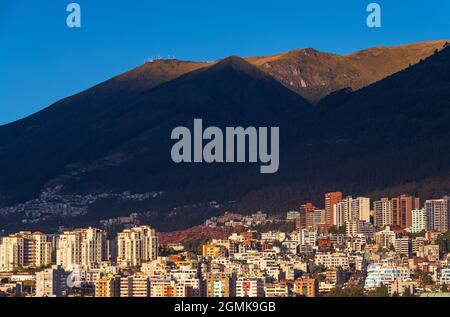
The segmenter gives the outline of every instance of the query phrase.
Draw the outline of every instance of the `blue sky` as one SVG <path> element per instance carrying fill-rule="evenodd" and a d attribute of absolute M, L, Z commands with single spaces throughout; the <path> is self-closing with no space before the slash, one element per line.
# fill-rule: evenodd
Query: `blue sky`
<path fill-rule="evenodd" d="M 147 59 L 159 55 L 175 55 L 177 59 L 194 60 L 213 60 L 232 55 L 248 56 L 273 54 L 297 48 L 313 47 L 319 50 L 337 53 L 346 53 L 378 45 L 394 45 L 436 39 L 450 39 L 450 1 L 444 0 L 372 0 L 321 0 L 310 1 L 294 0 L 208 0 L 129 0 L 125 1 L 113 0 L 0 0 L 0 70 L 1 74 L 0 97 L 0 125 L 22 118 L 41 109 L 62 98 L 73 94 L 141 64 Z M 378 2 L 382 7 L 382 29 L 369 29 L 366 25 L 366 6 L 371 2 Z M 66 27 L 66 6 L 71 2 L 80 3 L 82 11 L 82 26 L 79 30 Z"/>

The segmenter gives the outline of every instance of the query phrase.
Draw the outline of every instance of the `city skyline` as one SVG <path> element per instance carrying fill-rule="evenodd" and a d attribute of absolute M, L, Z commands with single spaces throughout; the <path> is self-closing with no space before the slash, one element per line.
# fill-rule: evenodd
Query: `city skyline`
<path fill-rule="evenodd" d="M 335 205 L 332 227 L 328 225 L 325 209 L 319 209 L 309 203 L 286 213 L 284 218 L 270 217 L 262 211 L 248 216 L 229 212 L 209 219 L 204 224 L 206 228 L 230 227 L 234 230 L 222 238 L 210 236 L 208 241 L 170 242 L 155 231 L 151 226 L 140 224 L 135 216 L 131 216 L 124 229 L 119 229 L 114 237 L 107 232 L 118 224 L 111 220 L 103 224 L 111 228 L 61 229 L 60 233 L 51 236 L 43 233 L 22 232 L 0 237 L 0 274 L 10 282 L 0 284 L 0 295 L 48 297 L 229 297 L 355 297 L 421 296 L 447 296 L 450 279 L 449 247 L 445 242 L 449 235 L 450 197 L 424 201 L 422 210 L 417 197 L 406 195 L 374 201 L 372 209 L 369 198 L 339 195 L 341 199 Z M 432 215 L 417 219 L 414 213 L 419 210 Z M 441 220 L 427 224 L 427 219 L 443 218 L 446 222 L 443 228 Z M 35 292 L 26 288 L 24 282 L 36 284 Z M 412 217 L 408 228 L 400 219 Z M 344 213 L 343 231 L 338 215 Z M 325 195 L 323 207 L 328 203 L 330 195 Z M 397 220 L 393 215 L 399 212 Z"/>

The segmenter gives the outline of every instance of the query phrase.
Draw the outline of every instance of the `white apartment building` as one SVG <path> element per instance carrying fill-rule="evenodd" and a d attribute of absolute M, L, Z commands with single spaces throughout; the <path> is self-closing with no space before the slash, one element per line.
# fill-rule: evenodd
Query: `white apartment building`
<path fill-rule="evenodd" d="M 57 250 L 57 264 L 61 266 L 66 270 L 77 265 L 88 268 L 97 266 L 101 263 L 108 260 L 108 247 L 106 231 L 94 228 L 88 228 L 86 229 L 78 229 L 71 231 L 66 231 L 61 235 L 59 236 Z"/>
<path fill-rule="evenodd" d="M 317 229 L 317 227 L 318 227 L 325 224 L 325 210 L 323 209 L 315 209 L 313 213 L 314 219 L 313 224 L 314 222 L 314 228 Z"/>
<path fill-rule="evenodd" d="M 359 197 L 357 198 L 352 200 L 351 207 L 351 213 L 352 215 L 350 220 L 358 220 L 368 222 L 370 222 L 370 198 L 363 197 Z"/>
<path fill-rule="evenodd" d="M 63 269 L 59 266 L 52 266 L 54 267 L 36 273 L 36 297 L 59 297 L 63 296 L 67 288 L 67 281 L 68 273 Z"/>
<path fill-rule="evenodd" d="M 426 209 L 424 208 L 422 209 L 416 209 L 412 210 L 412 225 L 410 229 L 411 233 L 418 233 L 424 230 L 426 231 L 427 229 L 427 216 Z"/>
<path fill-rule="evenodd" d="M 289 221 L 294 221 L 300 217 L 300 212 L 298 211 L 288 211 L 286 216 L 286 220 Z"/>
<path fill-rule="evenodd" d="M 450 268 L 446 268 L 448 269 L 442 269 L 440 273 L 441 273 L 440 280 L 440 284 L 443 285 L 449 285 L 450 287 Z"/>
<path fill-rule="evenodd" d="M 405 236 L 405 237 L 395 239 L 394 245 L 396 252 L 397 252 L 406 256 L 409 256 L 412 251 L 412 242 L 409 238 Z"/>
<path fill-rule="evenodd" d="M 405 268 L 390 266 L 384 266 L 377 264 L 370 264 L 367 269 L 367 273 L 368 275 L 365 281 L 365 288 L 368 289 L 374 288 L 379 286 L 382 284 L 387 284 L 396 280 L 405 281 L 410 280 L 410 271 Z"/>
<path fill-rule="evenodd" d="M 376 243 L 380 247 L 388 249 L 391 245 L 394 245 L 396 237 L 396 233 L 395 232 L 390 230 L 390 226 L 387 226 L 384 230 L 376 232 L 374 235 Z"/>
<path fill-rule="evenodd" d="M 347 196 L 346 198 L 340 201 L 336 204 L 334 209 L 335 213 L 334 217 L 335 221 L 334 225 L 335 225 L 339 228 L 343 226 L 346 222 L 353 221 L 363 221 L 370 222 L 370 199 L 365 197 L 359 197 L 354 200 L 351 196 Z"/>
<path fill-rule="evenodd" d="M 251 278 L 241 277 L 236 280 L 235 289 L 236 298 L 237 297 L 264 297 L 264 282 L 262 278 Z"/>
<path fill-rule="evenodd" d="M 392 201 L 387 198 L 382 198 L 381 200 L 377 201 L 374 202 L 374 222 L 375 226 L 380 227 L 389 226 L 387 225 L 392 225 L 393 221 L 393 210 Z"/>
<path fill-rule="evenodd" d="M 145 275 L 134 275 L 132 276 L 122 277 L 120 280 L 120 297 L 150 297 L 150 278 Z"/>
<path fill-rule="evenodd" d="M 158 247 L 156 231 L 149 226 L 145 225 L 128 229 L 126 229 L 118 234 L 118 241 L 117 239 L 118 250 L 117 263 L 122 266 L 131 266 L 135 267 L 140 266 L 144 262 L 156 260 L 158 253 Z"/>
<path fill-rule="evenodd" d="M 450 197 L 444 197 L 443 199 L 431 200 L 427 200 L 425 203 L 425 207 L 427 218 L 427 230 L 435 230 L 441 232 L 447 232 L 450 227 L 449 221 L 450 221 L 449 211 L 450 212 Z"/>
<path fill-rule="evenodd" d="M 338 228 L 342 228 L 349 219 L 349 215 L 351 210 L 352 197 L 347 197 L 347 198 L 340 201 L 336 204 L 334 206 L 334 225 Z"/>
<path fill-rule="evenodd" d="M 28 232 L 21 232 L 0 238 L 0 270 L 5 272 L 12 271 L 17 268 L 38 268 L 44 266 L 50 265 L 51 263 L 52 244 L 49 236 L 39 232 L 34 233 Z"/>
<path fill-rule="evenodd" d="M 374 228 L 372 224 L 363 220 L 351 220 L 353 221 L 348 221 L 346 224 L 346 233 L 348 236 L 353 237 L 361 234 L 367 237 L 372 237 L 374 233 Z"/>
<path fill-rule="evenodd" d="M 150 295 L 152 297 L 190 297 L 190 288 L 185 285 L 173 279 L 161 278 L 150 278 L 150 290 L 151 288 Z"/>
<path fill-rule="evenodd" d="M 277 231 L 267 231 L 269 232 L 265 232 L 261 233 L 261 240 L 264 241 L 272 242 L 277 241 L 281 242 L 285 240 L 287 236 L 285 232 Z"/>
<path fill-rule="evenodd" d="M 301 245 L 305 246 L 305 245 L 313 247 L 316 246 L 317 234 L 317 232 L 306 229 L 301 229 L 298 234 L 298 244 Z"/>
<path fill-rule="evenodd" d="M 337 253 L 339 252 L 333 253 L 328 252 L 324 253 L 320 252 L 316 254 L 316 256 L 315 261 L 316 265 L 322 265 L 326 267 L 327 268 L 334 268 L 332 269 L 339 268 L 345 269 L 349 268 L 349 258 L 347 254 L 343 253 Z"/>

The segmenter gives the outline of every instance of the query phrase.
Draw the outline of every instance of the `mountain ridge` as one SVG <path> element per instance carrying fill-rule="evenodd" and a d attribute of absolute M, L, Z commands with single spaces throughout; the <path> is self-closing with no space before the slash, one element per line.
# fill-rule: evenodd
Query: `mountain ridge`
<path fill-rule="evenodd" d="M 108 192 L 165 192 L 145 206 L 160 210 L 152 219 L 156 225 L 169 226 L 172 220 L 166 218 L 172 208 L 211 201 L 236 201 L 237 211 L 265 210 L 277 213 L 294 207 L 302 201 L 321 202 L 325 191 L 339 190 L 364 195 L 424 187 L 419 193 L 425 197 L 450 191 L 450 184 L 446 181 L 450 172 L 445 163 L 450 159 L 450 132 L 447 126 L 450 114 L 450 46 L 434 53 L 429 57 L 376 82 L 359 89 L 342 89 L 328 96 L 315 106 L 250 61 L 237 57 L 231 57 L 197 68 L 197 64 L 157 61 L 149 64 L 163 74 L 138 87 L 121 86 L 117 88 L 110 82 L 59 102 L 32 116 L 0 128 L 0 199 L 3 205 L 12 205 L 37 196 L 43 189 L 61 186 L 66 194 L 81 195 Z M 205 124 L 219 126 L 279 126 L 281 133 L 280 172 L 275 175 L 260 175 L 255 165 L 177 165 L 170 160 L 170 131 L 177 126 L 192 127 L 193 118 L 204 118 Z M 134 71 L 119 80 L 127 82 L 130 75 L 145 79 L 151 72 L 142 77 Z M 302 53 L 310 57 L 320 53 L 310 50 Z M 166 64 L 174 68 L 169 72 L 164 71 Z"/>

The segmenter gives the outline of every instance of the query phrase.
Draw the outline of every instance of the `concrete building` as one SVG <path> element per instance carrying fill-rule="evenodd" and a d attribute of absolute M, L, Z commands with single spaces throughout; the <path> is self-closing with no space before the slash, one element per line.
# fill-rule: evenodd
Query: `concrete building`
<path fill-rule="evenodd" d="M 236 297 L 264 297 L 264 283 L 263 279 L 259 278 L 249 278 L 241 277 L 236 280 L 235 287 L 235 293 Z"/>
<path fill-rule="evenodd" d="M 67 283 L 68 273 L 64 269 L 59 266 L 53 266 L 53 267 L 36 273 L 36 297 L 59 297 L 64 296 L 67 289 Z"/>
<path fill-rule="evenodd" d="M 399 227 L 404 228 L 410 228 L 412 225 L 412 210 L 419 208 L 420 202 L 419 198 L 407 195 L 402 195 L 392 199 L 392 224 Z"/>
<path fill-rule="evenodd" d="M 394 245 L 396 237 L 396 233 L 393 231 L 391 231 L 390 226 L 387 226 L 384 230 L 376 232 L 374 235 L 375 241 L 378 246 L 382 248 L 389 249 L 391 245 Z"/>
<path fill-rule="evenodd" d="M 286 220 L 289 221 L 296 221 L 298 217 L 299 219 L 300 213 L 299 211 L 288 211 L 286 216 Z"/>
<path fill-rule="evenodd" d="M 334 206 L 334 225 L 338 228 L 340 228 L 344 226 L 346 222 L 350 220 L 350 216 L 352 201 L 353 200 L 351 196 L 349 196 L 345 199 L 341 200 L 337 203 Z"/>
<path fill-rule="evenodd" d="M 372 237 L 374 233 L 375 230 L 372 224 L 363 220 L 354 220 L 346 223 L 346 234 L 351 237 L 357 236 L 362 234 L 366 237 Z"/>
<path fill-rule="evenodd" d="M 127 229 L 126 229 L 118 234 L 117 242 L 118 250 L 117 263 L 122 266 L 140 267 L 143 262 L 147 262 L 156 259 L 158 255 L 158 244 L 156 231 L 149 226 L 141 226 Z"/>
<path fill-rule="evenodd" d="M 231 277 L 222 273 L 213 273 L 208 276 L 206 280 L 206 297 L 233 297 L 234 293 L 233 291 L 234 287 L 233 282 Z"/>
<path fill-rule="evenodd" d="M 394 243 L 395 251 L 405 256 L 410 256 L 412 252 L 412 244 L 411 239 L 405 236 L 405 237 L 395 239 Z"/>
<path fill-rule="evenodd" d="M 334 219 L 334 215 L 336 214 L 335 210 L 335 206 L 341 199 L 342 201 L 342 193 L 340 192 L 331 192 L 325 194 L 325 229 L 327 230 L 331 227 L 335 225 L 336 225 L 336 220 Z"/>
<path fill-rule="evenodd" d="M 422 231 L 426 231 L 428 226 L 427 225 L 427 215 L 426 210 L 427 209 L 424 208 L 420 209 L 415 209 L 411 211 L 412 219 L 410 230 L 413 233 L 418 233 Z"/>
<path fill-rule="evenodd" d="M 289 297 L 290 295 L 289 283 L 285 281 L 280 281 L 282 282 L 266 283 L 265 284 L 264 289 L 265 297 Z"/>
<path fill-rule="evenodd" d="M 392 201 L 387 198 L 382 198 L 381 200 L 377 201 L 374 202 L 374 225 L 377 227 L 382 227 L 390 225 L 394 224 L 393 223 L 393 216 Z"/>
<path fill-rule="evenodd" d="M 150 278 L 145 275 L 134 275 L 132 276 L 122 277 L 120 280 L 120 297 L 150 297 Z"/>
<path fill-rule="evenodd" d="M 0 270 L 5 272 L 12 271 L 18 268 L 37 268 L 50 265 L 51 264 L 52 244 L 49 236 L 39 232 L 33 233 L 24 231 L 1 238 L 0 239 Z"/>
<path fill-rule="evenodd" d="M 341 253 L 337 252 L 335 253 L 327 252 L 320 252 L 316 254 L 315 263 L 318 265 L 322 265 L 326 267 L 327 268 L 340 268 L 345 269 L 349 268 L 349 258 L 345 253 Z"/>
<path fill-rule="evenodd" d="M 410 279 L 410 271 L 405 268 L 390 266 L 384 266 L 376 264 L 370 264 L 367 269 L 367 277 L 365 281 L 365 289 L 371 289 L 376 288 L 382 284 L 386 285 L 388 283 L 395 281 L 395 280 L 406 281 Z"/>
<path fill-rule="evenodd" d="M 66 231 L 61 235 L 59 237 L 57 250 L 56 254 L 57 258 L 57 264 L 67 270 L 75 265 L 79 265 L 86 268 L 98 266 L 101 263 L 109 260 L 107 236 L 106 231 L 94 228 L 89 228 L 85 229 L 78 229 L 70 231 Z"/>
<path fill-rule="evenodd" d="M 427 218 L 427 230 L 433 230 L 438 231 L 443 233 L 449 231 L 449 219 L 450 221 L 449 212 L 450 208 L 449 207 L 450 197 L 444 197 L 443 199 L 431 200 L 427 200 L 425 203 L 425 207 Z"/>
<path fill-rule="evenodd" d="M 314 229 L 316 230 L 324 225 L 325 225 L 325 210 L 323 209 L 315 209 L 314 212 Z"/>
<path fill-rule="evenodd" d="M 308 278 L 301 278 L 296 280 L 295 281 L 295 288 L 294 292 L 297 297 L 315 297 L 318 295 L 319 289 L 319 284 L 317 280 Z"/>
<path fill-rule="evenodd" d="M 443 284 L 450 286 L 450 268 L 445 268 L 447 269 L 442 269 L 440 273 L 440 285 L 445 285 Z"/>
<path fill-rule="evenodd" d="M 116 276 L 112 274 L 109 274 L 95 281 L 95 297 L 119 297 L 120 295 L 120 276 Z"/>
<path fill-rule="evenodd" d="M 370 222 L 370 198 L 363 197 L 359 197 L 357 198 L 352 200 L 351 207 L 351 220 L 357 220 L 364 221 L 368 223 Z"/>
<path fill-rule="evenodd" d="M 312 247 L 316 246 L 317 234 L 317 232 L 313 230 L 303 229 L 298 233 L 298 244 L 302 246 L 308 246 Z"/>

